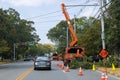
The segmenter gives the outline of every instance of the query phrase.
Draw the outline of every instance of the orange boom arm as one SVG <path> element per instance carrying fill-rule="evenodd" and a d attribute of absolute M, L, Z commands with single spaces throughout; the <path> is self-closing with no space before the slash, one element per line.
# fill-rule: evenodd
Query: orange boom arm
<path fill-rule="evenodd" d="M 73 28 L 73 27 L 70 22 L 70 18 L 65 7 L 64 3 L 62 3 L 61 6 L 62 6 L 62 10 L 67 22 L 69 29 L 71 33 L 72 40 L 70 44 L 70 47 L 76 46 L 75 45 L 78 41 L 77 36 L 76 38 L 76 34 Z"/>

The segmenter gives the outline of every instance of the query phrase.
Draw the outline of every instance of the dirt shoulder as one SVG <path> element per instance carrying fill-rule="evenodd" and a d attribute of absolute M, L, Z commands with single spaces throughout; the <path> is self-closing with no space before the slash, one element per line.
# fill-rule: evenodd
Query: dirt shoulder
<path fill-rule="evenodd" d="M 4 61 L 0 61 L 0 64 L 6 64 L 12 62 L 11 60 L 2 60 Z"/>
<path fill-rule="evenodd" d="M 115 76 L 120 77 L 120 68 L 115 68 L 115 70 L 114 70 L 111 68 L 107 68 L 107 73 Z M 105 68 L 103 67 L 98 67 L 97 69 L 101 71 L 105 71 Z"/>

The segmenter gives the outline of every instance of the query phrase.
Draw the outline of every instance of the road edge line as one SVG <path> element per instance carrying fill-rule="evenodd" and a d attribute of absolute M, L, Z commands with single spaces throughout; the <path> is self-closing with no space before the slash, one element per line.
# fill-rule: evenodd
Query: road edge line
<path fill-rule="evenodd" d="M 109 74 L 107 75 L 110 76 L 114 78 L 119 80 L 120 78 L 116 76 Z M 95 71 L 101 73 L 101 71 L 97 70 Z"/>

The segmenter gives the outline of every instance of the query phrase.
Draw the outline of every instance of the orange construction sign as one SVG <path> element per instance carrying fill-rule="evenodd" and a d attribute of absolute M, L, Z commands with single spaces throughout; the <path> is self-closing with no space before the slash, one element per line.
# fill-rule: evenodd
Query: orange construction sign
<path fill-rule="evenodd" d="M 102 58 L 106 58 L 108 55 L 108 51 L 104 49 L 103 48 L 99 54 Z"/>

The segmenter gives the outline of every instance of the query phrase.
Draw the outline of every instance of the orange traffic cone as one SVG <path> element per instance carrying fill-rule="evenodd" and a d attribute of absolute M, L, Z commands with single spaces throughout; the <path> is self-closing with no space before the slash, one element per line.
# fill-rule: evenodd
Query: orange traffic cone
<path fill-rule="evenodd" d="M 58 67 L 61 68 L 62 64 L 61 66 L 60 62 Z"/>
<path fill-rule="evenodd" d="M 58 67 L 59 63 L 59 62 L 57 62 L 56 64 Z"/>
<path fill-rule="evenodd" d="M 64 70 L 64 64 L 62 64 L 61 69 Z"/>
<path fill-rule="evenodd" d="M 66 71 L 66 72 L 70 72 L 69 67 L 67 64 Z"/>
<path fill-rule="evenodd" d="M 81 67 L 80 67 L 78 75 L 80 76 L 84 75 L 83 74 Z"/>
<path fill-rule="evenodd" d="M 105 73 L 103 71 L 101 75 L 101 80 L 105 80 Z"/>
<path fill-rule="evenodd" d="M 60 66 L 60 62 L 58 61 L 56 65 L 59 67 Z"/>
<path fill-rule="evenodd" d="M 108 77 L 106 73 L 105 78 L 105 80 L 108 80 Z"/>

